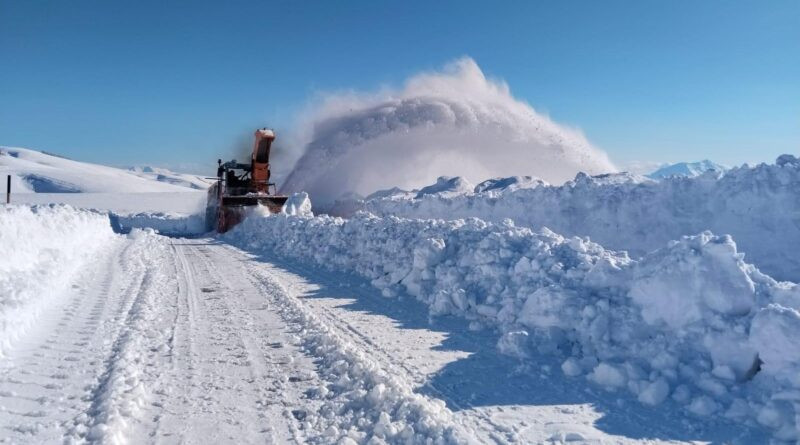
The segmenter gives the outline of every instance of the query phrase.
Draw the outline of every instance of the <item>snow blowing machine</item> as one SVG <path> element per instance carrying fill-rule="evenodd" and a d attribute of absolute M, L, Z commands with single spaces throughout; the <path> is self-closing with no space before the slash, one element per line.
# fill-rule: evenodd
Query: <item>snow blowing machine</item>
<path fill-rule="evenodd" d="M 255 141 L 249 163 L 238 163 L 235 159 L 224 163 L 218 159 L 217 181 L 209 188 L 206 212 L 206 222 L 207 230 L 215 230 L 220 233 L 226 232 L 239 223 L 246 217 L 248 209 L 258 205 L 263 205 L 272 213 L 279 213 L 288 197 L 276 194 L 276 185 L 270 182 L 270 167 L 269 160 L 271 145 L 275 138 L 275 134 L 272 130 L 264 128 L 255 131 Z"/>

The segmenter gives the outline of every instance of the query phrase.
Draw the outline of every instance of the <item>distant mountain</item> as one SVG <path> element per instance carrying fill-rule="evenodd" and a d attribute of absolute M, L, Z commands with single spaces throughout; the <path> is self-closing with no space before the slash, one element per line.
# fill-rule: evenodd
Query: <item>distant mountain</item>
<path fill-rule="evenodd" d="M 94 192 L 126 193 L 145 192 L 180 192 L 209 187 L 199 177 L 150 168 L 135 170 L 127 170 L 95 164 L 76 161 L 52 154 L 23 148 L 5 147 L 0 146 L 0 174 L 5 188 L 5 175 L 11 175 L 12 183 L 12 191 L 19 193 L 71 193 Z"/>
<path fill-rule="evenodd" d="M 683 177 L 694 177 L 703 174 L 704 172 L 712 170 L 720 172 L 726 172 L 729 168 L 708 160 L 704 160 L 696 162 L 682 162 L 663 166 L 657 170 L 645 176 L 654 179 L 663 179 L 663 178 L 676 176 Z"/>

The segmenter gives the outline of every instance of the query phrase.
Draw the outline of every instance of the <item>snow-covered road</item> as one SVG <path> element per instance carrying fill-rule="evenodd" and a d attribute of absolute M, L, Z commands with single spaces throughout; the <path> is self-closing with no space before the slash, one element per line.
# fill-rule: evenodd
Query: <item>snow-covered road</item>
<path fill-rule="evenodd" d="M 380 437 L 390 442 L 418 442 L 428 439 L 443 442 L 522 443 L 571 441 L 605 443 L 712 441 L 752 443 L 761 440 L 728 425 L 689 421 L 666 408 L 651 410 L 626 398 L 565 379 L 556 363 L 538 362 L 539 370 L 498 353 L 492 336 L 469 330 L 467 323 L 446 317 L 429 320 L 426 307 L 409 298 L 385 299 L 367 282 L 276 257 L 255 256 L 213 239 L 173 239 L 138 231 L 126 238 L 118 237 L 75 277 L 66 294 L 39 316 L 37 325 L 0 360 L 0 440 L 13 443 L 99 442 L 104 443 L 324 443 Z"/>

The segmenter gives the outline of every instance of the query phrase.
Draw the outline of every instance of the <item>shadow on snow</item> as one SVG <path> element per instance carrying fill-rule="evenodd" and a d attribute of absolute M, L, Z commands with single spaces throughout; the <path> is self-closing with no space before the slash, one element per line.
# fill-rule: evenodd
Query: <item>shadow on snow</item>
<path fill-rule="evenodd" d="M 250 252 L 256 261 L 268 263 L 287 272 L 301 276 L 319 289 L 302 298 L 346 299 L 350 302 L 337 307 L 356 312 L 386 316 L 393 320 L 397 328 L 410 330 L 423 329 L 444 333 L 446 339 L 434 349 L 468 352 L 468 357 L 452 361 L 430 377 L 426 384 L 416 390 L 420 393 L 444 400 L 450 410 L 457 411 L 486 406 L 540 406 L 589 404 L 600 415 L 593 426 L 605 433 L 640 440 L 672 440 L 709 442 L 713 444 L 741 444 L 764 443 L 770 441 L 765 432 L 748 428 L 733 422 L 697 418 L 688 413 L 678 404 L 668 400 L 657 407 L 647 407 L 626 391 L 608 392 L 581 377 L 570 378 L 563 375 L 559 366 L 565 358 L 552 355 L 535 355 L 524 361 L 498 353 L 496 345 L 500 333 L 492 329 L 469 331 L 467 320 L 449 316 L 429 318 L 427 306 L 408 295 L 391 298 L 384 297 L 365 279 L 354 275 L 323 270 L 315 266 L 308 266 L 296 260 L 262 252 Z"/>

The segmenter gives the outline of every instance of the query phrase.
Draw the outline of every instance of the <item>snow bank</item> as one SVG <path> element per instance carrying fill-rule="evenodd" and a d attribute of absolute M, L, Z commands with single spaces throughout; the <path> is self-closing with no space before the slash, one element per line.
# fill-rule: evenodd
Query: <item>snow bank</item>
<path fill-rule="evenodd" d="M 677 403 L 685 407 L 687 415 L 723 417 L 773 430 L 777 438 L 798 439 L 797 420 L 800 410 L 800 356 L 794 353 L 800 338 L 800 289 L 793 283 L 778 283 L 744 261 L 731 238 L 706 232 L 672 242 L 638 261 L 582 238 L 565 238 L 546 229 L 540 232 L 514 226 L 509 220 L 497 225 L 478 220 L 409 220 L 360 214 L 353 218 L 273 216 L 249 219 L 222 238 L 249 250 L 266 250 L 336 270 L 355 273 L 370 279 L 386 298 L 407 292 L 427 304 L 432 315 L 450 314 L 467 318 L 473 328 L 488 327 L 499 331 L 498 348 L 523 359 L 540 353 L 562 357 L 565 376 L 583 377 L 610 390 L 627 391 L 644 404 Z"/>
<path fill-rule="evenodd" d="M 491 178 L 480 183 L 474 187 L 474 193 L 482 193 L 494 191 L 515 190 L 523 188 L 534 188 L 548 184 L 540 179 L 529 176 L 511 176 L 513 177 L 499 178 Z"/>
<path fill-rule="evenodd" d="M 60 203 L 65 204 L 78 208 L 89 208 L 109 211 L 119 215 L 124 214 L 151 213 L 180 214 L 185 215 L 204 212 L 207 200 L 207 192 L 186 191 L 185 192 L 157 193 L 152 192 L 136 193 L 12 193 L 10 201 L 14 204 L 24 204 L 28 205 Z"/>
<path fill-rule="evenodd" d="M 360 207 L 380 216 L 393 215 L 414 218 L 440 218 L 449 219 L 475 217 L 496 222 L 510 217 L 518 225 L 536 228 L 546 227 L 565 235 L 587 236 L 608 248 L 628 251 L 634 256 L 640 256 L 684 235 L 710 230 L 714 232 L 732 234 L 742 252 L 746 252 L 748 260 L 775 278 L 800 281 L 800 226 L 796 217 L 800 212 L 800 164 L 794 156 L 784 155 L 777 164 L 735 168 L 722 175 L 718 172 L 708 172 L 694 178 L 674 177 L 656 181 L 632 174 L 603 175 L 592 177 L 582 174 L 562 186 L 551 186 L 541 183 L 518 189 L 494 190 L 483 193 L 464 193 L 459 196 L 435 194 L 414 197 L 407 194 L 396 194 L 369 200 Z"/>
<path fill-rule="evenodd" d="M 136 228 L 149 228 L 154 230 L 161 234 L 173 236 L 185 236 L 198 235 L 207 232 L 205 220 L 205 215 L 195 214 L 175 214 L 159 212 L 142 212 L 133 214 L 121 214 L 111 213 L 111 221 L 117 230 L 123 233 L 127 233 Z"/>
<path fill-rule="evenodd" d="M 107 214 L 77 209 L 63 205 L 39 206 L 25 206 L 9 205 L 0 208 L 0 355 L 30 327 L 43 307 L 52 304 L 77 270 L 95 257 L 98 250 L 112 242 L 115 236 L 110 225 Z"/>
<path fill-rule="evenodd" d="M 604 152 L 591 145 L 579 131 L 560 125 L 514 97 L 505 83 L 487 78 L 473 59 L 463 58 L 448 66 L 442 72 L 426 73 L 411 77 L 399 91 L 384 90 L 374 94 L 338 94 L 329 96 L 321 103 L 312 104 L 310 114 L 299 126 L 297 140 L 292 144 L 305 150 L 284 182 L 281 178 L 287 173 L 276 170 L 276 178 L 284 193 L 307 191 L 316 205 L 325 210 L 344 194 L 355 192 L 363 196 L 380 189 L 395 186 L 408 189 L 419 187 L 441 175 L 461 175 L 472 181 L 495 176 L 534 174 L 554 183 L 562 183 L 580 170 L 596 174 L 616 170 Z"/>

